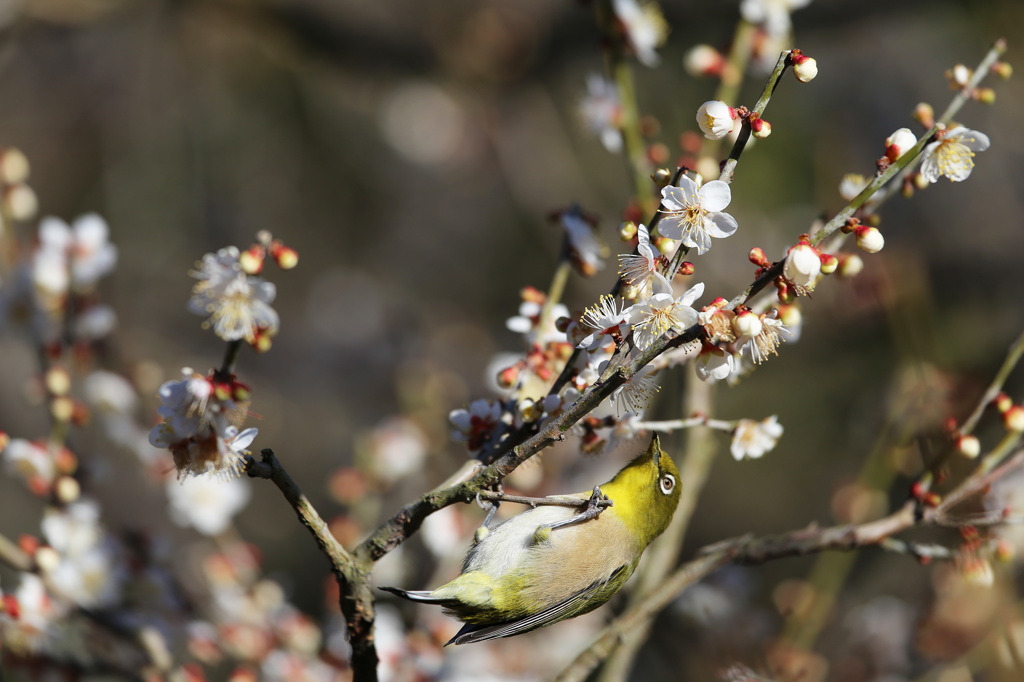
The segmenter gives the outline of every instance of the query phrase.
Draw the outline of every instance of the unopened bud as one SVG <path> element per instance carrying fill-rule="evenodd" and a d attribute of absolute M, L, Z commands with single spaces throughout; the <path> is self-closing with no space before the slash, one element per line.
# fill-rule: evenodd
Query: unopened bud
<path fill-rule="evenodd" d="M 47 390 L 51 395 L 58 396 L 62 396 L 69 393 L 71 386 L 71 377 L 67 370 L 62 367 L 52 367 L 46 373 L 44 379 Z"/>
<path fill-rule="evenodd" d="M 21 183 L 10 186 L 3 197 L 5 208 L 13 220 L 22 221 L 29 220 L 35 216 L 38 208 L 38 200 L 34 191 L 26 184 Z"/>
<path fill-rule="evenodd" d="M 803 54 L 799 54 L 791 57 L 794 74 L 799 81 L 803 83 L 809 82 L 815 78 L 818 72 L 816 60 Z"/>
<path fill-rule="evenodd" d="M 629 221 L 625 221 L 620 225 L 619 232 L 619 237 L 622 242 L 630 242 L 637 236 L 638 230 L 636 223 Z"/>
<path fill-rule="evenodd" d="M 776 308 L 778 312 L 778 318 L 786 327 L 793 328 L 797 327 L 802 324 L 802 313 L 798 305 L 781 305 Z"/>
<path fill-rule="evenodd" d="M 956 446 L 959 453 L 970 460 L 979 457 L 981 451 L 981 447 L 979 439 L 972 435 L 962 435 L 957 438 Z"/>
<path fill-rule="evenodd" d="M 69 396 L 58 396 L 51 401 L 50 410 L 51 414 L 56 421 L 64 423 L 70 422 L 74 413 L 74 402 Z"/>
<path fill-rule="evenodd" d="M 500 371 L 497 376 L 497 382 L 500 387 L 506 389 L 513 387 L 518 379 L 520 371 L 519 366 L 514 365 Z"/>
<path fill-rule="evenodd" d="M 247 402 L 251 400 L 251 392 L 248 386 L 240 383 L 235 383 L 232 388 L 232 397 L 235 402 Z"/>
<path fill-rule="evenodd" d="M 837 272 L 840 277 L 847 278 L 853 277 L 857 275 L 863 270 L 864 264 L 862 259 L 856 254 L 845 254 L 840 260 L 840 264 Z"/>
<path fill-rule="evenodd" d="M 744 309 L 733 318 L 733 328 L 737 337 L 754 338 L 761 334 L 763 327 L 760 317 L 748 309 Z"/>
<path fill-rule="evenodd" d="M 684 67 L 691 76 L 716 76 L 720 75 L 725 64 L 725 59 L 719 51 L 710 45 L 702 44 L 690 49 L 684 57 L 683 62 Z"/>
<path fill-rule="evenodd" d="M 299 260 L 299 256 L 296 250 L 292 248 L 275 241 L 271 246 L 271 254 L 277 266 L 283 270 L 290 270 L 297 266 Z"/>
<path fill-rule="evenodd" d="M 753 247 L 748 254 L 748 258 L 751 263 L 760 267 L 767 267 L 771 264 L 764 251 L 761 247 Z"/>
<path fill-rule="evenodd" d="M 992 71 L 1004 79 L 1009 79 L 1013 73 L 1013 68 L 1011 63 L 999 61 L 992 66 Z"/>
<path fill-rule="evenodd" d="M 796 295 L 785 279 L 780 277 L 775 279 L 774 283 L 780 303 L 785 304 L 791 304 L 797 299 Z"/>
<path fill-rule="evenodd" d="M 996 93 L 994 89 L 987 87 L 982 88 L 977 88 L 973 93 L 973 98 L 981 103 L 990 105 L 995 103 L 996 99 Z"/>
<path fill-rule="evenodd" d="M 651 178 L 654 183 L 659 189 L 667 186 L 672 180 L 672 172 L 665 168 L 659 168 L 652 173 Z"/>
<path fill-rule="evenodd" d="M 525 286 L 520 291 L 520 296 L 523 302 L 528 302 L 542 304 L 546 301 L 546 295 L 538 289 L 532 286 Z"/>
<path fill-rule="evenodd" d="M 677 276 L 688 276 L 693 275 L 695 271 L 695 267 L 693 263 L 688 261 L 684 261 L 680 266 L 677 272 Z"/>
<path fill-rule="evenodd" d="M 55 482 L 54 491 L 58 500 L 64 504 L 69 504 L 79 499 L 81 491 L 80 485 L 76 479 L 70 476 L 62 476 Z"/>
<path fill-rule="evenodd" d="M 0 613 L 4 613 L 11 619 L 16 621 L 20 619 L 21 609 L 20 604 L 15 595 L 11 594 L 0 595 Z"/>
<path fill-rule="evenodd" d="M 820 258 L 821 264 L 821 273 L 827 275 L 834 273 L 838 269 L 839 260 L 837 257 L 831 254 L 821 254 Z"/>
<path fill-rule="evenodd" d="M 914 110 L 912 116 L 922 127 L 929 130 L 935 125 L 934 110 L 930 104 L 924 102 L 917 104 Z"/>
<path fill-rule="evenodd" d="M 1002 563 L 1008 563 L 1012 561 L 1016 553 L 1014 547 L 1008 541 L 1001 539 L 996 543 L 994 557 Z"/>
<path fill-rule="evenodd" d="M 1004 415 L 1013 405 L 1012 399 L 1005 393 L 1001 392 L 994 398 L 993 403 L 999 412 Z"/>
<path fill-rule="evenodd" d="M 923 174 L 919 173 L 915 173 L 913 176 L 913 181 L 914 187 L 918 190 L 923 190 L 927 188 L 931 183 Z"/>
<path fill-rule="evenodd" d="M 752 117 L 749 120 L 752 133 L 755 138 L 762 139 L 767 138 L 771 133 L 771 124 L 767 121 L 759 117 Z"/>
<path fill-rule="evenodd" d="M 61 562 L 59 553 L 51 547 L 47 546 L 40 546 L 33 557 L 36 564 L 44 574 L 51 573 L 58 568 Z"/>
<path fill-rule="evenodd" d="M 260 245 L 254 245 L 241 253 L 239 257 L 239 264 L 243 272 L 249 275 L 255 276 L 260 274 L 263 269 L 265 257 L 265 248 Z"/>
<path fill-rule="evenodd" d="M 250 346 L 257 352 L 262 353 L 268 352 L 271 348 L 273 344 L 272 336 L 263 329 L 258 329 L 250 342 Z"/>
<path fill-rule="evenodd" d="M 862 226 L 856 231 L 857 239 L 857 245 L 866 252 L 871 253 L 878 253 L 884 246 L 884 237 L 877 228 L 868 226 Z"/>
<path fill-rule="evenodd" d="M 677 243 L 673 240 L 665 237 L 658 237 L 652 241 L 653 244 L 661 254 L 672 253 Z"/>
<path fill-rule="evenodd" d="M 908 128 L 900 128 L 890 135 L 885 141 L 886 149 L 886 156 L 890 162 L 894 162 L 912 148 L 917 142 L 917 136 Z"/>
<path fill-rule="evenodd" d="M 963 89 L 968 83 L 972 74 L 969 68 L 962 64 L 957 64 L 952 70 L 948 70 L 946 74 L 951 86 L 955 89 Z"/>
<path fill-rule="evenodd" d="M 9 148 L 0 152 L 0 181 L 6 184 L 14 184 L 23 183 L 28 179 L 30 170 L 29 162 L 23 153 L 18 148 Z"/>
<path fill-rule="evenodd" d="M 1018 433 L 1024 433 L 1024 406 L 1018 405 L 1012 405 L 1003 415 L 1005 427 L 1009 430 Z"/>

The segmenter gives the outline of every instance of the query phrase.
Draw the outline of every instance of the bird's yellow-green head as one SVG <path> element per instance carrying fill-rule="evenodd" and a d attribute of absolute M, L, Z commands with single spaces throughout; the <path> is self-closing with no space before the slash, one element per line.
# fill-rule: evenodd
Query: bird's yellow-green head
<path fill-rule="evenodd" d="M 637 542 L 641 551 L 668 527 L 679 501 L 680 493 L 678 482 L 679 474 L 674 462 L 660 447 L 659 436 L 655 435 L 646 451 L 633 460 L 610 481 L 600 487 L 602 492 L 614 501 L 613 513 L 621 519 Z"/>

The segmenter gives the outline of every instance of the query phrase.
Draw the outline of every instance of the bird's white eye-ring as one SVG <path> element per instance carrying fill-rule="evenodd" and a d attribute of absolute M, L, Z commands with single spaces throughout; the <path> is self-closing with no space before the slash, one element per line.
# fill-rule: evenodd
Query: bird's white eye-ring
<path fill-rule="evenodd" d="M 676 484 L 676 478 L 672 475 L 667 473 L 662 475 L 659 481 L 661 492 L 667 495 L 672 492 Z"/>

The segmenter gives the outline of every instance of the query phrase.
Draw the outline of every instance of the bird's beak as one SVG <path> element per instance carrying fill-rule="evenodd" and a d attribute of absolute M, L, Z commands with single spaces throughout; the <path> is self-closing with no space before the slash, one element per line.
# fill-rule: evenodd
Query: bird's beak
<path fill-rule="evenodd" d="M 653 436 L 650 448 L 652 452 L 652 457 L 655 465 L 659 465 L 659 460 L 661 452 L 660 442 L 659 437 L 657 433 Z"/>

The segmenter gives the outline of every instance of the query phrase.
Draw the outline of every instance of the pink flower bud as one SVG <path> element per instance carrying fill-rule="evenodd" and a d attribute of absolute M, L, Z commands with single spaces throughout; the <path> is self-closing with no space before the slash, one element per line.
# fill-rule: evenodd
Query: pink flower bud
<path fill-rule="evenodd" d="M 970 459 L 978 458 L 981 448 L 980 442 L 977 437 L 970 435 L 964 435 L 958 437 L 956 444 L 957 449 L 960 454 Z"/>
<path fill-rule="evenodd" d="M 723 55 L 716 49 L 709 45 L 701 44 L 690 49 L 683 58 L 684 67 L 691 76 L 717 76 L 721 74 L 725 61 Z"/>
<path fill-rule="evenodd" d="M 907 128 L 900 128 L 890 135 L 886 140 L 886 157 L 892 162 L 894 162 L 907 152 L 917 143 L 917 136 Z"/>
<path fill-rule="evenodd" d="M 1024 406 L 1018 405 L 1012 405 L 1003 415 L 1005 427 L 1009 430 L 1018 433 L 1024 433 Z"/>
<path fill-rule="evenodd" d="M 762 248 L 758 247 L 753 247 L 747 256 L 751 263 L 760 267 L 767 267 L 771 264 Z"/>
<path fill-rule="evenodd" d="M 838 267 L 839 261 L 836 256 L 829 254 L 822 254 L 820 257 L 822 274 L 828 275 L 834 273 Z"/>
<path fill-rule="evenodd" d="M 884 238 L 878 229 L 870 226 L 860 226 L 856 231 L 858 247 L 869 253 L 878 253 L 884 246 Z"/>
<path fill-rule="evenodd" d="M 818 72 L 816 60 L 800 53 L 792 58 L 793 70 L 794 74 L 799 81 L 805 83 L 809 82 L 815 78 Z"/>
<path fill-rule="evenodd" d="M 922 125 L 925 129 L 930 129 L 935 125 L 934 114 L 934 109 L 930 104 L 922 102 L 917 105 L 913 113 L 913 118 Z"/>
<path fill-rule="evenodd" d="M 771 133 L 771 124 L 767 121 L 759 117 L 752 117 L 749 120 L 752 133 L 755 138 L 762 139 L 767 138 Z"/>

